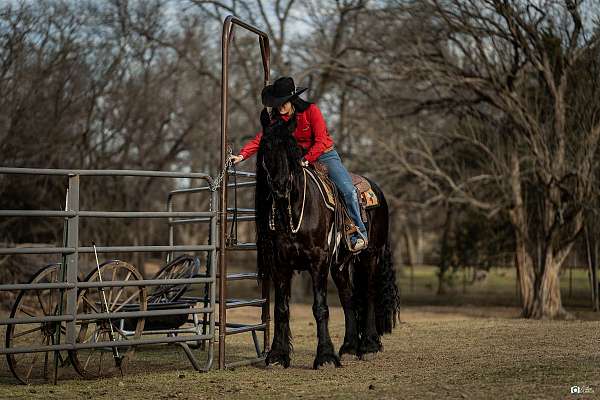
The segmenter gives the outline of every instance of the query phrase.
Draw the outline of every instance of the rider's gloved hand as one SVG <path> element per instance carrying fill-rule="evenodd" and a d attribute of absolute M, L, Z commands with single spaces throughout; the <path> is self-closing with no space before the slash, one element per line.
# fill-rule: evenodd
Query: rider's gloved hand
<path fill-rule="evenodd" d="M 233 164 L 236 164 L 242 161 L 245 158 L 241 155 L 231 155 L 229 159 Z"/>
<path fill-rule="evenodd" d="M 304 167 L 308 167 L 309 163 L 305 158 L 302 158 L 300 161 L 300 165 Z"/>

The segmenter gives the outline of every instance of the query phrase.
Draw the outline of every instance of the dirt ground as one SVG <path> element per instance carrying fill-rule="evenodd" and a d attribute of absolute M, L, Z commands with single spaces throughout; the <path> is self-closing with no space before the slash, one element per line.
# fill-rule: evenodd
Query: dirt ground
<path fill-rule="evenodd" d="M 4 361 L 0 369 L 0 398 L 68 399 L 75 398 L 99 399 L 122 398 L 126 399 L 301 398 L 404 398 L 435 399 L 448 398 L 471 399 L 579 399 L 600 397 L 599 323 L 593 314 L 586 312 L 574 313 L 578 319 L 569 321 L 535 321 L 519 319 L 517 308 L 464 306 L 460 307 L 424 306 L 404 307 L 401 316 L 402 322 L 392 334 L 384 338 L 384 351 L 371 361 L 345 360 L 343 368 L 327 367 L 318 371 L 310 369 L 316 348 L 316 334 L 310 305 L 295 304 L 291 309 L 295 351 L 291 368 L 255 366 L 240 367 L 233 370 L 198 373 L 192 370 L 183 353 L 174 346 L 153 346 L 139 349 L 125 377 L 85 381 L 66 371 L 58 385 L 17 386 L 10 376 Z M 241 334 L 231 338 L 229 361 L 251 354 L 250 334 Z M 343 315 L 340 307 L 331 307 L 330 331 L 335 345 L 339 346 L 343 338 Z M 586 395 L 570 395 L 570 388 L 576 385 L 596 393 Z M 242 321 L 251 317 L 237 310 L 233 316 Z"/>

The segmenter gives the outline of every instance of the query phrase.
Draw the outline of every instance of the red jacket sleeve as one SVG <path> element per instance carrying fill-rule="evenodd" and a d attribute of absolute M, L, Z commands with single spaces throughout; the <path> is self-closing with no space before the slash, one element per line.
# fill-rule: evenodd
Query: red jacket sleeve
<path fill-rule="evenodd" d="M 244 145 L 239 154 L 243 156 L 244 160 L 248 159 L 250 157 L 255 154 L 258 150 L 261 138 L 262 138 L 262 132 L 261 130 L 254 138 L 250 140 Z"/>
<path fill-rule="evenodd" d="M 332 141 L 327 132 L 325 121 L 319 108 L 314 104 L 312 104 L 307 111 L 309 111 L 307 116 L 314 135 L 314 144 L 309 148 L 305 158 L 308 162 L 312 163 L 316 161 L 320 155 L 322 155 L 325 150 L 332 145 Z"/>

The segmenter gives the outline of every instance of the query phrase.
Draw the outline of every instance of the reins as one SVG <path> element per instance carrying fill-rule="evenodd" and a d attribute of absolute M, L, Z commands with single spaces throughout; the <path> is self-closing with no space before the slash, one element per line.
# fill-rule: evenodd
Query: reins
<path fill-rule="evenodd" d="M 289 226 L 292 233 L 295 234 L 298 232 L 302 224 L 305 206 L 306 199 L 307 183 L 306 168 L 302 167 L 303 172 L 304 184 L 302 202 L 300 216 L 296 227 L 294 227 L 292 212 L 291 201 L 291 197 L 288 192 L 287 198 L 288 202 L 288 207 L 287 207 L 289 219 Z M 275 199 L 276 198 L 272 197 L 272 208 L 270 217 L 269 222 L 269 226 L 270 230 L 274 231 L 275 229 L 274 215 L 276 210 L 275 203 Z"/>

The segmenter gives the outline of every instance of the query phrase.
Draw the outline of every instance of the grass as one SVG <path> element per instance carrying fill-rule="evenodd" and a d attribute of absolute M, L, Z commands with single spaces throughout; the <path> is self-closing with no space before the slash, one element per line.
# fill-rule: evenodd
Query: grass
<path fill-rule="evenodd" d="M 572 398 L 568 391 L 572 385 L 589 386 L 596 395 L 577 395 L 577 399 L 592 398 L 600 393 L 599 316 L 581 307 L 589 304 L 585 271 L 573 270 L 573 295 L 568 299 L 568 274 L 563 275 L 563 299 L 577 319 L 569 321 L 539 321 L 518 319 L 519 309 L 510 304 L 517 304 L 513 275 L 508 271 L 492 271 L 484 281 L 467 286 L 464 294 L 461 283 L 447 294 L 436 297 L 435 268 L 416 268 L 413 289 L 407 277 L 400 277 L 404 305 L 401 316 L 402 322 L 393 333 L 383 339 L 385 350 L 371 361 L 345 360 L 343 368 L 327 367 L 316 372 L 310 368 L 316 351 L 316 332 L 310 304 L 293 304 L 291 310 L 295 352 L 289 369 L 249 366 L 227 371 L 195 372 L 181 350 L 173 346 L 149 346 L 139 349 L 124 378 L 117 377 L 88 381 L 78 378 L 70 368 L 63 370 L 59 385 L 18 386 L 10 375 L 3 358 L 0 362 L 0 398 L 64 399 L 79 398 L 93 399 L 122 398 L 132 399 L 295 398 L 401 398 L 438 399 L 442 398 L 475 399 L 521 399 L 525 398 L 556 399 Z M 228 337 L 228 362 L 253 355 L 250 333 Z M 331 306 L 330 331 L 337 349 L 343 340 L 343 313 L 339 307 Z M 231 311 L 232 319 L 238 321 L 257 320 L 257 314 L 240 309 Z M 336 303 L 333 295 L 330 304 Z"/>
<path fill-rule="evenodd" d="M 438 284 L 437 267 L 431 266 L 419 266 L 414 269 L 411 282 L 411 272 L 408 267 L 403 269 L 399 280 L 404 304 L 419 305 L 435 304 L 440 305 L 496 305 L 517 307 L 521 303 L 516 282 L 516 270 L 505 268 L 492 268 L 483 280 L 473 282 L 470 270 L 465 276 L 462 271 L 453 275 L 453 285 L 447 288 L 447 292 L 441 295 L 437 294 Z M 569 279 L 569 270 L 563 270 L 560 280 L 563 304 L 568 308 L 578 309 L 591 307 L 591 298 L 590 285 L 586 269 L 580 268 L 572 268 L 571 285 Z"/>
<path fill-rule="evenodd" d="M 446 398 L 501 399 L 539 398 L 566 398 L 572 385 L 587 385 L 600 393 L 600 358 L 598 354 L 598 323 L 591 313 L 579 314 L 588 320 L 564 321 L 533 321 L 516 318 L 519 309 L 504 307 L 471 307 L 410 306 L 403 309 L 402 322 L 392 335 L 384 337 L 384 352 L 371 361 L 349 360 L 339 369 L 329 367 L 316 371 L 310 370 L 316 347 L 315 329 L 310 306 L 297 304 L 291 307 L 295 351 L 290 369 L 266 368 L 257 366 L 241 367 L 231 371 L 212 371 L 204 374 L 193 371 L 182 353 L 174 347 L 151 347 L 140 349 L 126 376 L 92 381 L 77 379 L 62 380 L 58 385 L 16 386 L 5 373 L 0 384 L 0 398 L 68 399 L 73 398 L 184 399 L 239 398 L 409 398 L 432 399 Z M 331 307 L 330 331 L 335 345 L 339 346 L 343 338 L 343 315 L 339 307 Z M 229 351 L 250 350 L 249 335 L 234 337 Z"/>

